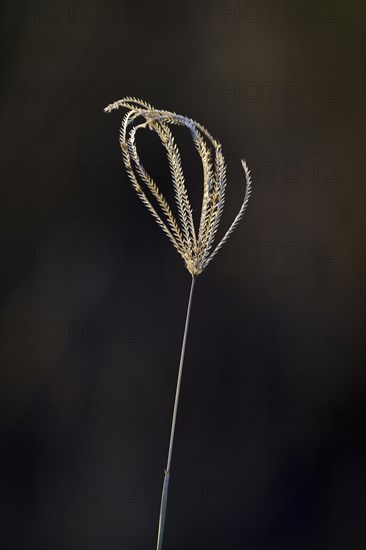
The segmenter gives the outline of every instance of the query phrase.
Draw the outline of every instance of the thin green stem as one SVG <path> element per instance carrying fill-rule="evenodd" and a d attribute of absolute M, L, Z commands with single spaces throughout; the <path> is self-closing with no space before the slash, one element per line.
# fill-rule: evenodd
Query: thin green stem
<path fill-rule="evenodd" d="M 186 344 L 189 324 L 191 307 L 195 278 L 192 276 L 192 280 L 187 310 L 180 360 L 176 390 L 173 414 L 170 437 L 168 456 L 166 469 L 164 471 L 164 478 L 161 501 L 159 520 L 159 525 L 157 545 L 157 550 L 162 550 L 165 520 L 167 504 L 169 480 L 170 478 L 170 469 L 174 438 L 180 390 L 185 353 Z"/>

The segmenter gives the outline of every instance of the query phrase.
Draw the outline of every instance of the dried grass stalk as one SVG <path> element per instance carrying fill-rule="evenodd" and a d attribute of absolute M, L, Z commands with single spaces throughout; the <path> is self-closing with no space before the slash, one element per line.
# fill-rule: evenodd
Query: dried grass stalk
<path fill-rule="evenodd" d="M 156 109 L 145 101 L 132 97 L 126 97 L 107 106 L 104 112 L 110 112 L 121 107 L 128 110 L 123 119 L 119 139 L 124 163 L 132 184 L 138 195 L 172 243 L 184 261 L 186 267 L 192 277 L 183 338 L 174 405 L 167 464 L 165 469 L 160 511 L 157 550 L 161 550 L 163 539 L 171 461 L 183 365 L 195 279 L 201 274 L 230 236 L 243 216 L 251 193 L 251 183 L 250 172 L 244 158 L 241 162 L 245 175 L 246 183 L 244 198 L 236 217 L 218 244 L 213 245 L 222 214 L 225 200 L 226 176 L 226 166 L 221 145 L 201 124 L 189 118 L 169 111 Z M 179 219 L 174 218 L 172 210 L 156 184 L 142 164 L 137 151 L 136 142 L 136 132 L 143 128 L 147 128 L 157 134 L 166 152 L 173 184 L 175 200 Z M 203 176 L 203 194 L 200 221 L 197 233 L 193 220 L 193 214 L 187 190 L 179 151 L 170 128 L 173 124 L 186 127 L 189 131 L 202 162 Z M 160 208 L 159 214 L 151 201 L 151 197 Z M 143 122 L 136 124 L 137 118 L 142 118 Z"/>

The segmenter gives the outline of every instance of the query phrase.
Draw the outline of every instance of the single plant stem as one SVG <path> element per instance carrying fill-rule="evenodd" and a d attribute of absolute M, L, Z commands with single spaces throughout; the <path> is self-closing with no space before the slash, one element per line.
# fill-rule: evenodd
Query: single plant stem
<path fill-rule="evenodd" d="M 192 280 L 187 310 L 180 360 L 176 390 L 173 414 L 170 437 L 168 456 L 166 469 L 164 471 L 164 480 L 163 484 L 161 502 L 159 520 L 159 525 L 157 545 L 157 550 L 162 550 L 165 520 L 167 504 L 169 479 L 170 477 L 170 467 L 173 447 L 176 421 L 179 398 L 182 374 L 185 354 L 186 343 L 188 331 L 191 307 L 195 278 L 192 276 Z"/>

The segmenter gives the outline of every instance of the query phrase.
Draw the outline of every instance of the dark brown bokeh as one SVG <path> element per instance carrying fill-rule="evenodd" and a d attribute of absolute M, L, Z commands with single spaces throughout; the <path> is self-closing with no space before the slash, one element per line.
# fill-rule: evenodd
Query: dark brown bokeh
<path fill-rule="evenodd" d="M 154 548 L 183 325 L 190 280 L 179 257 L 136 196 L 125 173 L 118 144 L 118 131 L 123 112 L 103 113 L 105 105 L 128 94 L 140 97 L 156 106 L 189 116 L 201 122 L 222 143 L 228 166 L 229 182 L 222 231 L 231 223 L 245 191 L 239 160 L 244 156 L 252 168 L 253 193 L 246 215 L 231 240 L 196 283 L 174 450 L 166 529 L 165 550 L 284 550 L 359 550 L 364 547 L 364 476 L 361 423 L 364 388 L 364 72 L 365 4 L 357 1 L 149 2 L 58 2 L 2 2 L 1 163 L 1 309 L 2 539 L 5 550 L 149 550 Z M 146 135 L 140 141 L 141 157 L 168 195 L 170 183 L 166 159 Z M 179 136 L 188 187 L 198 210 L 202 183 L 199 165 L 184 135 Z"/>

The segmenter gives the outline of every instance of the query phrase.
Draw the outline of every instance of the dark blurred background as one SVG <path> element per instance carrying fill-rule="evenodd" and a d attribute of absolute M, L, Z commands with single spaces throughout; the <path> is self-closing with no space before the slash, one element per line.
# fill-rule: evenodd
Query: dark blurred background
<path fill-rule="evenodd" d="M 196 283 L 174 448 L 164 549 L 199 550 L 360 550 L 365 544 L 364 519 L 365 482 L 362 425 L 364 386 L 364 185 L 364 3 L 360 1 L 171 1 L 129 2 L 59 1 L 2 2 L 1 161 L 1 385 L 1 541 L 5 550 L 150 550 L 155 548 L 161 492 L 190 277 L 177 253 L 138 199 L 125 172 L 117 140 L 123 111 L 103 114 L 105 105 L 130 94 L 155 105 L 197 119 L 222 143 L 229 174 L 226 207 L 220 231 L 221 236 L 239 208 L 245 187 L 239 159 L 245 156 L 252 170 L 253 192 L 246 215 L 229 242 Z M 167 195 L 171 186 L 166 159 L 156 144 L 143 135 L 139 143 L 141 157 Z M 200 166 L 187 139 L 181 135 L 183 165 L 196 210 L 202 186 Z"/>

